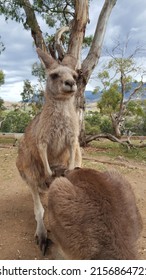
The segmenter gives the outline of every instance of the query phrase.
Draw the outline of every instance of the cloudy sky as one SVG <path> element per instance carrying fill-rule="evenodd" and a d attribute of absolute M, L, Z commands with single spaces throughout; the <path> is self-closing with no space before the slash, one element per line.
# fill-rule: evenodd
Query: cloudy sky
<path fill-rule="evenodd" d="M 11 21 L 5 22 L 4 18 L 0 15 L 0 33 L 1 39 L 4 44 L 6 48 L 4 52 L 0 56 L 0 69 L 4 70 L 5 76 L 5 83 L 0 89 L 0 96 L 5 100 L 13 101 L 17 101 L 21 100 L 20 94 L 23 88 L 23 80 L 28 79 L 34 83 L 36 82 L 35 78 L 31 75 L 31 68 L 32 64 L 38 60 L 35 50 L 33 46 L 30 31 L 24 30 L 22 25 Z M 139 44 L 146 48 L 146 0 L 117 0 L 117 3 L 112 12 L 109 20 L 104 42 L 104 46 L 109 48 L 113 46 L 113 42 L 119 35 L 121 39 L 125 39 L 128 33 L 130 32 L 132 38 L 130 42 L 131 42 L 131 48 Z M 87 34 L 93 34 L 95 29 L 97 20 L 102 6 L 104 2 L 103 0 L 94 0 L 91 2 L 90 13 L 90 23 L 87 29 Z M 87 89 L 93 89 L 95 82 L 92 81 L 88 83 Z M 146 64 L 146 53 L 140 58 L 136 58 Z M 40 23 L 42 31 L 45 31 L 42 25 L 42 21 Z M 102 57 L 101 57 L 99 65 L 102 61 Z"/>

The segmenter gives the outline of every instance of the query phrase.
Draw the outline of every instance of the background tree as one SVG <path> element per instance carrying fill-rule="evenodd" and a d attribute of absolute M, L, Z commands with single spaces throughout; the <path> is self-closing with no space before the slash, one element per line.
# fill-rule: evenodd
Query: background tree
<path fill-rule="evenodd" d="M 98 74 L 98 78 L 102 82 L 103 86 L 103 93 L 101 99 L 98 103 L 98 107 L 100 108 L 101 113 L 106 114 L 110 116 L 115 136 L 119 138 L 121 137 L 121 128 L 126 116 L 130 115 L 131 113 L 139 115 L 143 115 L 143 111 L 139 103 L 134 101 L 138 96 L 139 98 L 146 93 L 146 87 L 143 85 L 142 74 L 140 82 L 136 81 L 135 80 L 134 76 L 139 74 L 141 71 L 144 75 L 144 70 L 137 66 L 134 58 L 135 54 L 141 50 L 137 47 L 134 52 L 126 56 L 126 51 L 128 47 L 127 40 L 122 48 L 120 41 L 114 48 L 113 48 L 110 61 L 104 66 L 104 70 Z"/>
<path fill-rule="evenodd" d="M 29 106 L 33 115 L 36 115 L 41 109 L 44 102 L 44 85 L 46 80 L 45 77 L 45 73 L 44 69 L 41 64 L 35 63 L 32 66 L 32 75 L 33 75 L 38 78 L 38 83 L 34 85 L 33 86 L 29 80 L 25 80 L 24 83 L 23 90 L 21 93 L 24 110 Z"/>
<path fill-rule="evenodd" d="M 22 1 L 14 0 L 4 1 L 0 0 L 0 13 L 4 15 L 6 19 L 10 18 L 22 23 L 25 29 L 31 29 L 31 34 L 34 40 L 35 46 L 40 48 L 46 52 L 50 52 L 55 59 L 61 60 L 68 54 L 77 58 L 79 71 L 78 87 L 78 91 L 76 95 L 76 107 L 80 114 L 81 123 L 82 125 L 84 105 L 85 105 L 83 93 L 93 70 L 97 64 L 100 56 L 104 37 L 109 17 L 113 8 L 116 3 L 116 0 L 105 0 L 100 14 L 98 19 L 97 24 L 91 45 L 87 56 L 81 64 L 81 53 L 86 26 L 89 21 L 88 8 L 89 4 L 89 0 L 71 0 L 65 1 L 55 0 L 45 1 L 35 0 L 30 2 L 29 0 L 20 0 Z M 48 26 L 50 28 L 55 25 L 60 24 L 58 31 L 51 37 L 50 33 L 46 40 L 38 23 L 38 16 L 41 16 Z M 67 44 L 64 44 L 64 32 L 69 32 L 68 40 Z M 85 128 L 81 126 L 81 133 Z"/>
<path fill-rule="evenodd" d="M 23 90 L 20 94 L 22 97 L 22 101 L 24 105 L 24 110 L 25 108 L 25 104 L 29 102 L 30 102 L 30 101 L 34 94 L 34 90 L 32 86 L 30 81 L 29 80 L 25 80 L 24 83 Z"/>
<path fill-rule="evenodd" d="M 19 109 L 14 109 L 16 110 L 12 110 L 6 114 L 5 118 L 1 126 L 1 131 L 4 132 L 19 133 L 23 133 L 25 129 L 25 128 L 28 124 L 30 122 L 31 118 L 30 114 L 27 112 L 22 111 Z"/>
<path fill-rule="evenodd" d="M 4 80 L 5 76 L 2 70 L 0 70 L 0 86 L 4 84 L 5 80 L 5 78 Z M 0 40 L 0 53 L 1 55 L 1 51 L 2 53 L 5 49 L 4 45 Z M 1 36 L 0 39 L 1 41 Z"/>
<path fill-rule="evenodd" d="M 2 124 L 4 120 L 4 115 L 3 115 L 5 108 L 4 104 L 4 100 L 0 97 L 0 130 L 2 125 Z"/>
<path fill-rule="evenodd" d="M 3 72 L 4 71 L 0 70 L 0 86 L 4 84 L 5 79 L 3 78 L 5 77 Z"/>
<path fill-rule="evenodd" d="M 96 135 L 102 133 L 113 133 L 111 122 L 108 116 L 104 115 L 102 116 L 99 112 L 95 111 L 87 111 L 85 115 L 85 129 L 86 135 Z"/>

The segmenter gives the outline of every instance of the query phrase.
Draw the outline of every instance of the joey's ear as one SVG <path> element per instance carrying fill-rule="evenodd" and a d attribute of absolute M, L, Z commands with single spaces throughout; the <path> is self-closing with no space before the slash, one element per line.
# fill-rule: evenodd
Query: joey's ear
<path fill-rule="evenodd" d="M 74 71 L 76 69 L 77 63 L 77 59 L 73 56 L 68 54 L 67 53 L 63 59 L 61 64 L 65 66 L 67 66 L 73 69 Z"/>
<path fill-rule="evenodd" d="M 38 55 L 43 62 L 46 68 L 47 69 L 51 69 L 57 67 L 58 65 L 57 61 L 50 55 L 47 53 L 46 53 L 39 48 L 36 49 Z"/>

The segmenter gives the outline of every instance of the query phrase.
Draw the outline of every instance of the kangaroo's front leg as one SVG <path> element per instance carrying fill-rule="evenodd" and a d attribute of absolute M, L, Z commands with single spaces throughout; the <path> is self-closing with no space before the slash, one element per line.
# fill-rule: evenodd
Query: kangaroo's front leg
<path fill-rule="evenodd" d="M 46 178 L 50 176 L 52 176 L 52 172 L 49 165 L 47 151 L 47 143 L 45 143 L 39 142 L 38 147 L 40 156 L 43 163 L 45 175 Z"/>
<path fill-rule="evenodd" d="M 75 167 L 75 162 L 76 148 L 76 142 L 75 142 L 70 145 L 69 150 L 70 156 L 68 169 L 71 170 L 73 170 Z"/>
<path fill-rule="evenodd" d="M 82 163 L 82 158 L 81 149 L 79 143 L 79 141 L 76 146 L 75 161 L 75 167 L 81 167 Z"/>

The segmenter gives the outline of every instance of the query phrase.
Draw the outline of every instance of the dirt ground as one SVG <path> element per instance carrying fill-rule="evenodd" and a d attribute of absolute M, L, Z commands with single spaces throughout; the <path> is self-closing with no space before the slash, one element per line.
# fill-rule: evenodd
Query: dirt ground
<path fill-rule="evenodd" d="M 34 234 L 36 225 L 34 218 L 32 198 L 29 189 L 20 177 L 15 165 L 15 161 L 17 153 L 17 148 L 11 147 L 0 147 L 0 218 L 0 260 L 16 260 L 21 259 L 25 260 L 44 259 L 48 259 L 48 256 L 43 257 L 34 239 Z M 105 156 L 97 158 L 102 163 L 97 163 L 95 158 L 90 160 L 87 159 L 88 154 L 86 150 L 85 154 L 86 158 L 84 161 L 84 166 L 90 166 L 92 163 L 92 167 L 102 170 L 113 167 L 119 170 L 131 183 L 136 196 L 137 203 L 141 213 L 144 227 L 139 243 L 139 259 L 143 259 L 146 260 L 146 163 L 142 162 L 140 163 L 130 160 L 126 160 L 120 157 L 113 160 Z"/>

